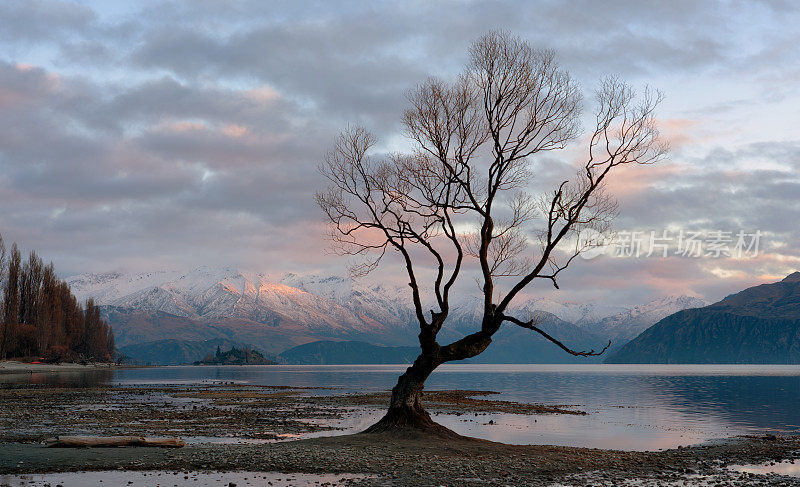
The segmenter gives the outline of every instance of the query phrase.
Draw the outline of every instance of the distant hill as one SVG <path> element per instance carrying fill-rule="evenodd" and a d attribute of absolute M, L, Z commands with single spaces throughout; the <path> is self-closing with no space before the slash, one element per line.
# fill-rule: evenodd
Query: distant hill
<path fill-rule="evenodd" d="M 125 353 L 129 353 L 130 346 L 161 342 L 167 340 L 190 342 L 217 341 L 208 351 L 214 351 L 217 342 L 225 346 L 247 344 L 265 352 L 275 354 L 300 344 L 318 340 L 325 337 L 307 332 L 302 326 L 288 324 L 278 327 L 237 319 L 194 319 L 175 315 L 162 311 L 151 311 L 111 306 L 102 306 L 101 315 L 113 325 L 115 333 L 119 337 L 118 348 Z M 191 362 L 201 359 L 201 355 L 187 361 Z"/>
<path fill-rule="evenodd" d="M 209 354 L 201 360 L 194 362 L 194 365 L 276 365 L 277 362 L 267 359 L 259 351 L 244 347 L 241 348 L 233 347 L 229 350 L 223 352 L 219 346 L 214 354 Z"/>
<path fill-rule="evenodd" d="M 174 365 L 189 364 L 201 360 L 210 354 L 214 354 L 217 348 L 228 349 L 235 347 L 244 347 L 244 344 L 221 338 L 198 340 L 168 339 L 130 344 L 122 347 L 118 347 L 118 351 L 131 363 L 150 365 Z M 264 354 L 265 358 L 273 362 L 278 358 L 270 354 Z"/>
<path fill-rule="evenodd" d="M 648 329 L 608 358 L 606 363 L 735 363 L 800 364 L 800 272 L 795 272 L 779 282 L 752 287 L 727 297 L 720 302 L 701 308 L 680 311 L 665 318 Z"/>
<path fill-rule="evenodd" d="M 378 346 L 359 341 L 317 341 L 289 349 L 280 354 L 280 358 L 291 364 L 411 364 L 419 354 L 419 348 L 410 346 L 392 347 Z"/>
<path fill-rule="evenodd" d="M 290 364 L 410 364 L 419 354 L 419 346 L 403 346 L 393 347 L 379 346 L 359 341 L 318 341 L 291 348 L 278 356 Z M 534 332 L 508 323 L 493 338 L 493 342 L 485 352 L 466 362 L 475 363 L 599 363 L 600 357 L 573 357 Z M 563 321 L 548 313 L 538 312 L 543 322 L 539 325 L 547 332 L 559 337 L 567 345 L 578 350 L 601 350 L 608 341 L 575 325 Z"/>
<path fill-rule="evenodd" d="M 541 363 L 560 364 L 583 363 L 599 363 L 603 357 L 576 357 L 567 353 L 535 332 L 507 322 L 492 338 L 492 343 L 483 353 L 474 358 L 466 361 L 472 363 Z M 560 319 L 554 315 L 541 311 L 537 311 L 527 315 L 518 315 L 523 320 L 535 315 L 541 322 L 538 326 L 548 333 L 557 338 L 570 348 L 580 351 L 593 349 L 599 352 L 608 342 L 608 338 L 604 337 L 578 326 Z"/>

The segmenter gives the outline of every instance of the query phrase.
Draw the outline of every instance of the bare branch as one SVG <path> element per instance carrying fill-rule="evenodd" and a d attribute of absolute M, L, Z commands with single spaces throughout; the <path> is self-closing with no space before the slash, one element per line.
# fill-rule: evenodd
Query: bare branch
<path fill-rule="evenodd" d="M 550 335 L 542 329 L 538 327 L 534 319 L 526 322 L 513 317 L 504 315 L 502 318 L 504 321 L 508 321 L 521 327 L 535 331 L 551 342 L 555 344 L 565 351 L 575 356 L 598 356 L 603 354 L 611 345 L 611 341 L 601 350 L 597 352 L 593 349 L 586 351 L 576 351 L 571 349 L 555 338 Z"/>
<path fill-rule="evenodd" d="M 596 355 L 595 351 L 574 352 L 536 326 L 505 315 L 514 298 L 538 278 L 559 287 L 558 278 L 589 245 L 582 235 L 609 232 L 619 207 L 605 185 L 618 166 L 629 164 L 652 164 L 664 158 L 669 148 L 660 139 L 654 112 L 663 95 L 647 88 L 639 95 L 628 85 L 613 76 L 602 80 L 595 94 L 595 118 L 588 129 L 586 158 L 575 169 L 575 175 L 541 196 L 530 191 L 536 159 L 579 140 L 583 100 L 577 83 L 558 63 L 553 51 L 534 49 L 528 42 L 504 32 L 492 32 L 474 42 L 465 71 L 453 82 L 430 78 L 408 93 L 409 106 L 402 118 L 404 132 L 415 147 L 406 154 L 377 154 L 375 137 L 362 127 L 348 127 L 341 134 L 319 168 L 330 184 L 315 197 L 331 224 L 330 237 L 338 253 L 359 259 L 350 272 L 361 277 L 377 268 L 390 249 L 399 253 L 408 274 L 423 350 L 444 361 L 480 354 L 505 320 L 532 329 L 573 355 Z M 442 348 L 435 340 L 450 311 L 450 294 L 469 258 L 477 259 L 483 306 L 480 330 Z M 513 283 L 505 295 L 495 296 L 495 281 L 501 277 Z M 435 309 L 423 310 L 423 294 L 428 292 Z M 432 275 L 428 282 L 420 282 L 419 275 Z"/>
<path fill-rule="evenodd" d="M 583 249 L 577 248 L 569 255 L 564 264 L 555 263 L 556 250 L 584 230 L 592 229 L 602 233 L 608 230 L 617 210 L 616 202 L 605 191 L 605 181 L 613 168 L 627 163 L 652 164 L 664 158 L 669 148 L 660 140 L 654 114 L 655 107 L 660 103 L 662 96 L 647 89 L 638 104 L 634 89 L 615 78 L 606 78 L 597 91 L 596 126 L 590 138 L 588 159 L 575 181 L 562 183 L 550 199 L 542 202 L 541 207 L 547 211 L 547 226 L 540 234 L 541 252 L 531 271 L 518 282 L 500 302 L 497 308 L 501 313 L 507 308 L 516 295 L 536 278 L 554 279 Z M 543 272 L 549 269 L 552 273 Z"/>

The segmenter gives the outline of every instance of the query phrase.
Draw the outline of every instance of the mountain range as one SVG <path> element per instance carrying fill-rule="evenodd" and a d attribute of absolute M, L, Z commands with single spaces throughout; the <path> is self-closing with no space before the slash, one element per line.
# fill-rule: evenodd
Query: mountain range
<path fill-rule="evenodd" d="M 626 344 L 607 359 L 609 363 L 772 363 L 800 364 L 800 272 L 795 272 L 778 282 L 751 287 L 708 306 L 679 311 L 663 319 Z"/>
<path fill-rule="evenodd" d="M 385 347 L 416 346 L 417 329 L 407 287 L 365 284 L 345 277 L 291 274 L 272 279 L 266 275 L 229 268 L 200 267 L 187 272 L 161 270 L 143 273 L 116 272 L 79 275 L 67 280 L 78 299 L 95 298 L 114 330 L 119 350 L 137 360 L 154 363 L 182 363 L 197 360 L 220 344 L 253 346 L 273 358 L 292 348 L 314 342 L 350 341 Z M 542 326 L 575 348 L 602 348 L 609 338 L 617 347 L 662 318 L 684 308 L 704 306 L 706 302 L 694 297 L 674 296 L 629 308 L 598 303 L 560 302 L 545 298 L 533 298 L 521 303 L 514 311 L 520 317 L 539 315 L 542 319 Z M 546 342 L 534 332 L 507 325 L 494 337 L 495 344 L 477 360 L 498 363 L 551 363 L 579 361 Z M 474 296 L 464 296 L 453 304 L 451 314 L 442 332 L 441 341 L 453 340 L 475 330 L 480 316 L 480 301 Z"/>

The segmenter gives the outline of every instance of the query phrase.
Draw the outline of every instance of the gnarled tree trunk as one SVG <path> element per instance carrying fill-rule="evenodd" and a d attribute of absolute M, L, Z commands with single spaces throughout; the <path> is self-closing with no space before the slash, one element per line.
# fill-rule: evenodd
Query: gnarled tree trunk
<path fill-rule="evenodd" d="M 378 433 L 399 430 L 417 430 L 426 432 L 457 435 L 448 429 L 434 422 L 422 405 L 422 397 L 425 380 L 441 362 L 432 354 L 422 353 L 408 369 L 399 377 L 398 382 L 393 388 L 388 411 L 381 420 L 367 429 L 365 433 Z"/>
<path fill-rule="evenodd" d="M 415 431 L 449 437 L 460 437 L 457 433 L 433 421 L 428 412 L 422 407 L 422 400 L 424 384 L 429 375 L 440 365 L 446 362 L 468 358 L 478 355 L 490 344 L 491 338 L 476 333 L 445 347 L 435 346 L 433 350 L 427 352 L 423 351 L 409 368 L 399 377 L 398 382 L 392 390 L 391 400 L 388 411 L 382 419 L 367 429 L 364 433 L 379 433 L 391 431 Z"/>

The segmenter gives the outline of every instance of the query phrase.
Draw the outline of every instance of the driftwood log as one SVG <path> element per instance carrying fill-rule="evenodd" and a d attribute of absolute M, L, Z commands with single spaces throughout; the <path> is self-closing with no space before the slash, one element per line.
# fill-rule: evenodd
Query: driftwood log
<path fill-rule="evenodd" d="M 75 448 L 84 447 L 155 447 L 178 448 L 187 445 L 183 440 L 176 438 L 150 438 L 138 436 L 116 436 L 104 437 L 82 436 L 60 436 L 49 441 L 48 447 L 71 447 Z"/>

